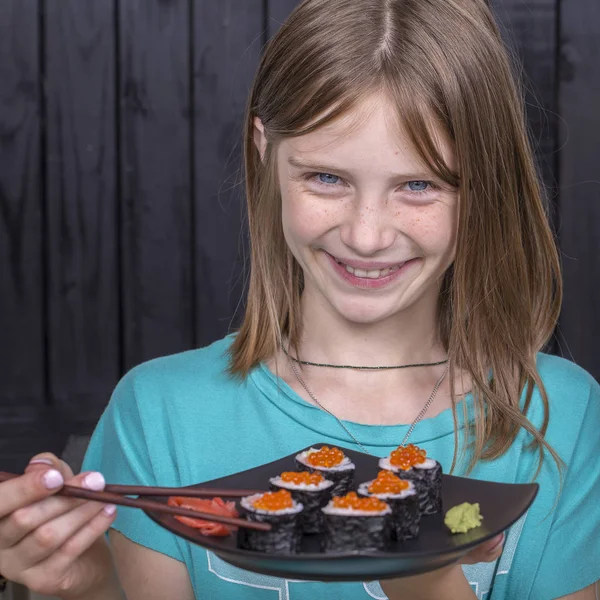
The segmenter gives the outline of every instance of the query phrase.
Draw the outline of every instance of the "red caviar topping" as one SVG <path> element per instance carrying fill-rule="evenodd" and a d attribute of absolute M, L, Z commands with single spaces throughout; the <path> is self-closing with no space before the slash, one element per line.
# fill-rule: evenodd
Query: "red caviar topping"
<path fill-rule="evenodd" d="M 299 472 L 283 472 L 280 477 L 281 477 L 282 481 L 299 485 L 318 485 L 322 483 L 324 479 L 320 473 L 304 471 Z"/>
<path fill-rule="evenodd" d="M 306 460 L 311 466 L 318 467 L 325 467 L 330 468 L 340 464 L 344 458 L 343 452 L 337 448 L 333 447 L 323 446 L 322 448 L 315 452 L 308 454 Z"/>
<path fill-rule="evenodd" d="M 400 446 L 395 450 L 391 452 L 389 460 L 391 465 L 398 467 L 404 470 L 408 470 L 413 466 L 425 462 L 426 458 L 426 451 L 417 447 L 413 444 L 409 444 L 407 447 Z"/>
<path fill-rule="evenodd" d="M 369 493 L 376 494 L 398 494 L 409 488 L 409 482 L 401 479 L 391 472 L 392 471 L 380 470 L 377 477 L 368 488 Z"/>
<path fill-rule="evenodd" d="M 334 497 L 332 501 L 334 508 L 351 508 L 356 510 L 365 511 L 379 512 L 383 510 L 388 506 L 385 502 L 374 497 L 360 497 L 354 492 L 349 492 L 346 496 Z"/>
<path fill-rule="evenodd" d="M 254 501 L 253 505 L 256 509 L 272 511 L 277 511 L 293 507 L 293 500 L 290 492 L 286 490 L 282 490 L 275 492 L 266 492 L 261 497 Z"/>

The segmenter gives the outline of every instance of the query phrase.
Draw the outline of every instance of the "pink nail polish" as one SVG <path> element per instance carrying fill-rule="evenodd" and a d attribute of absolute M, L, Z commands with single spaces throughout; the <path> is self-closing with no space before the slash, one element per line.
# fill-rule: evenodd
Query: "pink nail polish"
<path fill-rule="evenodd" d="M 97 472 L 92 472 L 85 476 L 83 481 L 83 485 L 88 489 L 95 491 L 100 491 L 104 489 L 105 485 L 105 480 L 101 473 Z"/>
<path fill-rule="evenodd" d="M 117 506 L 110 504 L 108 505 L 107 505 L 103 508 L 103 512 L 108 516 L 112 516 L 116 511 Z"/>
<path fill-rule="evenodd" d="M 36 464 L 43 464 L 51 466 L 53 466 L 53 462 L 49 459 L 43 458 L 36 458 L 38 459 L 33 459 L 29 461 L 29 465 Z"/>
<path fill-rule="evenodd" d="M 45 472 L 42 478 L 44 484 L 47 489 L 52 490 L 63 486 L 64 480 L 60 472 L 54 469 L 52 469 Z"/>

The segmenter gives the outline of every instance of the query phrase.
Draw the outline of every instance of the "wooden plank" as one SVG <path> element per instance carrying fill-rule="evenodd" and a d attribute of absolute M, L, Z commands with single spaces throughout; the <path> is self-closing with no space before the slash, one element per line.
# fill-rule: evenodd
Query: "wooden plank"
<path fill-rule="evenodd" d="M 268 0 L 268 9 L 267 32 L 269 37 L 272 37 L 279 29 L 283 23 L 296 6 L 300 4 L 300 0 Z"/>
<path fill-rule="evenodd" d="M 48 328 L 50 393 L 53 405 L 64 413 L 85 415 L 92 411 L 92 407 L 105 405 L 120 373 L 117 232 L 118 205 L 116 193 L 115 42 L 114 5 L 113 0 L 47 0 L 45 38 L 47 109 L 46 185 L 49 277 L 48 284 L 49 318 Z"/>
<path fill-rule="evenodd" d="M 51 422 L 47 420 L 28 420 L 11 426 L 9 433 L 0 437 L 0 458 L 2 466 L 2 470 L 19 473 L 23 472 L 31 457 L 42 452 L 50 452 L 60 456 L 64 448 L 69 435 L 65 432 L 57 433 L 50 430 Z"/>
<path fill-rule="evenodd" d="M 188 0 L 121 0 L 119 4 L 120 35 L 119 40 L 120 55 L 122 179 L 122 218 L 124 337 L 125 363 L 127 367 L 153 357 L 186 349 L 193 345 L 194 316 L 193 311 L 191 177 L 190 80 L 190 8 Z"/>
<path fill-rule="evenodd" d="M 496 14 L 500 20 L 504 36 L 510 47 L 516 50 L 523 67 L 524 83 L 526 90 L 527 113 L 541 174 L 547 190 L 547 195 L 551 204 L 555 202 L 557 169 L 556 159 L 557 137 L 557 113 L 558 109 L 556 100 L 557 74 L 556 56 L 557 52 L 557 0 L 493 0 L 492 5 Z M 556 212 L 556 206 L 551 206 L 552 213 Z"/>
<path fill-rule="evenodd" d="M 558 11 L 557 0 L 492 0 L 492 6 L 500 21 L 500 25 L 503 35 L 511 50 L 515 52 L 521 67 L 521 75 L 526 94 L 525 98 L 528 121 L 539 170 L 544 185 L 550 221 L 556 231 L 557 226 L 558 204 L 558 140 L 557 71 L 557 27 Z M 555 353 L 558 348 L 555 335 L 545 350 Z"/>
<path fill-rule="evenodd" d="M 36 417 L 24 421 L 4 423 L 3 433 L 0 437 L 0 459 L 3 471 L 22 472 L 31 457 L 41 452 L 51 452 L 59 456 L 62 455 L 69 438 L 76 440 L 79 436 L 73 436 L 73 431 L 80 431 L 81 437 L 89 435 L 92 431 L 91 422 L 84 427 L 80 423 L 76 423 L 70 420 L 68 415 L 60 414 L 50 406 L 45 409 L 41 410 Z M 74 461 L 73 452 L 70 452 L 71 464 L 75 467 L 79 466 L 78 461 Z"/>
<path fill-rule="evenodd" d="M 240 241 L 244 208 L 244 192 L 241 177 L 241 143 L 244 110 L 252 78 L 260 57 L 263 29 L 262 0 L 246 0 L 241 4 L 234 2 L 221 2 L 217 3 L 194 0 L 194 101 L 195 253 L 196 302 L 198 307 L 196 322 L 197 344 L 204 345 L 222 336 L 227 332 L 243 291 L 243 265 Z"/>
<path fill-rule="evenodd" d="M 0 363 L 2 376 L 0 386 L 0 415 L 34 412 L 43 402 L 45 390 L 44 345 L 44 277 L 42 253 L 42 199 L 40 193 L 40 110 L 39 17 L 37 0 L 1 0 L 0 5 L 0 298 Z"/>
<path fill-rule="evenodd" d="M 560 111 L 561 115 L 560 192 L 560 239 L 562 252 L 565 292 L 559 339 L 562 353 L 584 367 L 600 381 L 600 354 L 597 348 L 600 331 L 600 237 L 597 232 L 600 221 L 600 183 L 598 173 L 598 158 L 600 152 L 600 46 L 597 41 L 600 28 L 600 5 L 597 0 L 577 0 L 577 2 L 563 2 L 561 13 Z"/>

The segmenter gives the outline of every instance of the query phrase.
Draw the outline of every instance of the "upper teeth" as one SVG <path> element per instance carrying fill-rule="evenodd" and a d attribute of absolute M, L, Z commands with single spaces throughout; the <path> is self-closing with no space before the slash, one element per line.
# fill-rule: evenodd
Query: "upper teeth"
<path fill-rule="evenodd" d="M 357 277 L 362 278 L 366 278 L 375 279 L 389 275 L 392 272 L 399 269 L 401 265 L 396 265 L 392 267 L 383 269 L 369 270 L 355 268 L 343 263 L 339 263 L 344 266 L 347 271 Z"/>

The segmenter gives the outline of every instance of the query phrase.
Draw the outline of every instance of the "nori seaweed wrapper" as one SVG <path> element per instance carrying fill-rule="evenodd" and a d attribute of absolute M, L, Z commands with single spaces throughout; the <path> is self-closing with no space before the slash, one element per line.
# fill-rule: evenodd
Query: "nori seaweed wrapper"
<path fill-rule="evenodd" d="M 419 496 L 420 509 L 421 513 L 425 515 L 436 514 L 442 510 L 442 467 L 436 460 L 436 465 L 430 469 L 424 469 L 412 468 L 399 474 L 402 478 L 412 480 L 417 489 Z"/>
<path fill-rule="evenodd" d="M 293 500 L 302 504 L 304 508 L 300 514 L 300 522 L 302 531 L 306 534 L 316 534 L 322 532 L 324 528 L 324 515 L 321 510 L 331 499 L 334 485 L 322 490 L 297 490 L 275 484 L 271 482 L 269 487 L 273 491 L 278 491 L 283 488 L 291 493 Z"/>
<path fill-rule="evenodd" d="M 418 535 L 421 516 L 418 493 L 401 498 L 392 498 L 386 499 L 392 510 L 392 522 L 393 526 L 392 530 L 393 538 L 400 541 L 416 538 Z"/>
<path fill-rule="evenodd" d="M 238 527 L 238 546 L 245 549 L 269 553 L 295 553 L 299 550 L 302 536 L 300 516 L 302 511 L 292 514 L 272 514 L 255 512 L 242 507 L 242 511 L 248 520 L 269 523 L 273 528 L 269 531 L 258 531 L 242 527 Z"/>
<path fill-rule="evenodd" d="M 402 498 L 384 497 L 384 495 L 372 494 L 361 491 L 360 485 L 358 493 L 364 496 L 372 496 L 377 497 L 386 502 L 390 507 L 392 511 L 391 521 L 392 527 L 392 539 L 402 541 L 418 537 L 421 515 L 419 498 L 416 484 L 415 486 L 415 493 L 406 496 Z"/>
<path fill-rule="evenodd" d="M 383 515 L 373 516 L 352 516 L 325 514 L 325 530 L 322 540 L 322 552 L 339 552 L 356 550 L 367 551 L 375 551 L 387 549 L 391 541 L 391 531 L 392 527 L 391 512 Z"/>
<path fill-rule="evenodd" d="M 329 480 L 334 482 L 334 486 L 331 489 L 330 496 L 342 496 L 352 489 L 353 480 L 355 469 L 354 465 L 345 470 L 331 470 L 323 468 L 317 468 L 307 465 L 296 459 L 296 464 L 297 470 L 313 472 L 319 473 Z"/>

